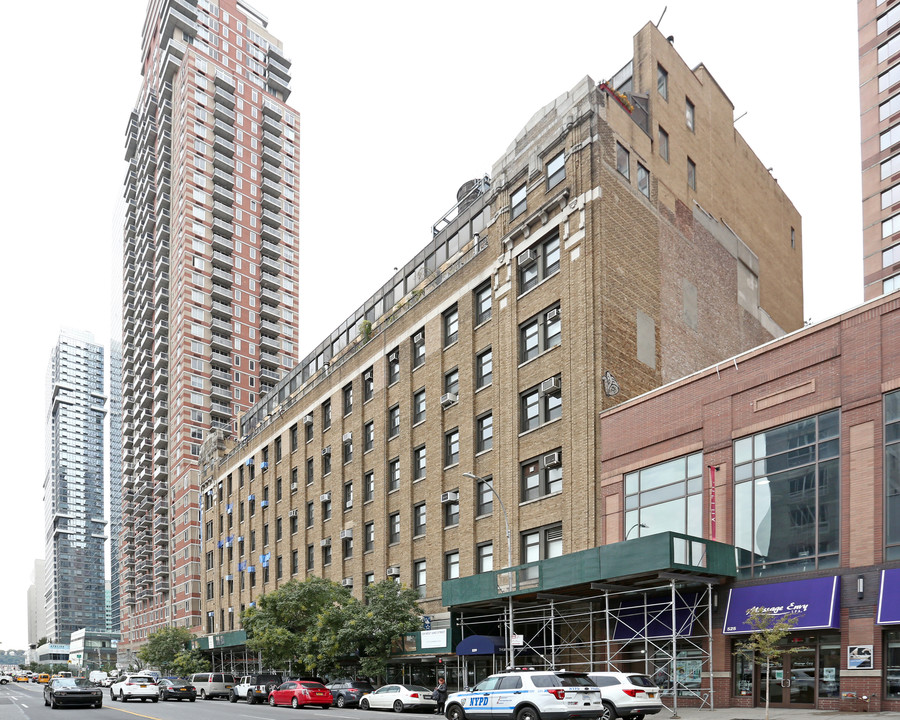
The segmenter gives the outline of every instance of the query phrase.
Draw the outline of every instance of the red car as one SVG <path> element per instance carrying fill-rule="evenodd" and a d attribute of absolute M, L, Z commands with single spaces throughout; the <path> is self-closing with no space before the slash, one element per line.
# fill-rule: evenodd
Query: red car
<path fill-rule="evenodd" d="M 317 682 L 300 680 L 294 680 L 283 683 L 270 693 L 268 700 L 270 706 L 289 705 L 295 709 L 307 705 L 318 705 L 325 709 L 331 708 L 332 700 L 332 693 L 322 684 Z"/>

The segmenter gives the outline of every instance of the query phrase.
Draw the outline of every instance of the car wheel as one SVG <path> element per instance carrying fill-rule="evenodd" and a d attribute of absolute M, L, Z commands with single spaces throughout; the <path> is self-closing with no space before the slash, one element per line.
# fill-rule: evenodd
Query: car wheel
<path fill-rule="evenodd" d="M 103 703 L 102 700 L 103 699 L 98 699 L 98 700 L 95 704 L 95 708 L 102 708 Z"/>
<path fill-rule="evenodd" d="M 336 699 L 335 703 L 338 708 L 344 708 L 345 706 L 345 697 L 342 695 L 338 695 L 337 699 Z"/>
<path fill-rule="evenodd" d="M 164 700 L 162 701 L 167 701 L 168 699 L 168 695 L 167 691 L 163 691 L 160 695 L 160 699 Z"/>
<path fill-rule="evenodd" d="M 359 705 L 360 709 L 365 710 L 367 710 L 366 711 L 370 709 L 369 701 L 364 698 L 360 700 Z"/>
<path fill-rule="evenodd" d="M 276 706 L 274 695 L 270 695 L 269 698 L 269 704 L 272 708 Z"/>
<path fill-rule="evenodd" d="M 450 720 L 465 720 L 465 714 L 461 706 L 453 704 L 446 710 L 446 717 Z"/>
<path fill-rule="evenodd" d="M 202 689 L 200 693 L 200 698 L 203 700 L 207 700 L 209 699 L 206 694 L 205 690 Z"/>
<path fill-rule="evenodd" d="M 291 701 L 291 706 L 294 710 L 299 708 L 299 703 L 297 698 L 293 697 Z"/>
<path fill-rule="evenodd" d="M 50 703 L 46 696 L 44 696 L 44 705 L 46 706 L 50 706 Z"/>
<path fill-rule="evenodd" d="M 540 720 L 540 714 L 534 707 L 527 706 L 520 709 L 516 714 L 516 720 Z"/>
<path fill-rule="evenodd" d="M 231 691 L 228 698 L 230 703 L 236 703 L 238 699 L 238 697 L 234 691 Z"/>
<path fill-rule="evenodd" d="M 51 710 L 52 709 L 58 709 L 58 704 L 54 697 L 51 696 L 50 703 Z"/>
<path fill-rule="evenodd" d="M 154 697 L 150 699 L 153 703 L 157 703 L 159 699 L 158 697 Z"/>
<path fill-rule="evenodd" d="M 394 712 L 398 713 L 402 713 L 404 710 L 404 706 L 402 702 L 403 701 L 397 700 L 393 703 L 393 708 Z"/>
<path fill-rule="evenodd" d="M 599 720 L 615 720 L 618 716 L 615 709 L 611 703 L 604 701 L 603 704 L 603 714 L 601 715 Z"/>
<path fill-rule="evenodd" d="M 127 701 L 123 690 L 120 690 L 119 697 L 119 701 L 123 703 Z"/>
<path fill-rule="evenodd" d="M 111 701 L 115 701 L 116 699 L 116 697 L 113 690 L 111 688 L 110 690 L 110 697 Z"/>
<path fill-rule="evenodd" d="M 189 697 L 189 701 L 193 703 L 193 701 L 194 703 L 196 699 L 195 697 L 191 697 L 190 699 Z"/>

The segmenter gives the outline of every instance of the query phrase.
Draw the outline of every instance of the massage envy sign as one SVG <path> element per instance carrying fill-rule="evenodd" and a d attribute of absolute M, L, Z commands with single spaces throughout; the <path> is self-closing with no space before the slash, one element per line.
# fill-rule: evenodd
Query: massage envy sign
<path fill-rule="evenodd" d="M 747 609 L 746 613 L 748 616 L 753 612 L 759 612 L 774 615 L 789 615 L 807 613 L 810 604 L 801 604 L 792 602 L 786 606 L 774 606 L 770 607 L 758 606 L 754 606 Z"/>

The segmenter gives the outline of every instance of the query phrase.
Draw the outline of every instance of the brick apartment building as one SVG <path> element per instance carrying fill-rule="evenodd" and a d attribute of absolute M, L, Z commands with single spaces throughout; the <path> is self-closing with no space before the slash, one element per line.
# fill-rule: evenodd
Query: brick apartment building
<path fill-rule="evenodd" d="M 504 636 L 502 614 L 513 596 L 517 614 L 543 580 L 536 568 L 593 551 L 610 538 L 601 520 L 599 412 L 802 326 L 800 218 L 789 200 L 733 127 L 733 107 L 704 65 L 691 69 L 652 24 L 635 35 L 633 58 L 606 84 L 587 77 L 534 115 L 486 177 L 463 185 L 454 207 L 435 224 L 433 237 L 418 254 L 241 418 L 239 440 L 223 437 L 207 441 L 201 476 L 204 648 L 212 649 L 215 664 L 239 670 L 246 661 L 239 612 L 292 578 L 320 575 L 361 593 L 364 585 L 388 576 L 417 589 L 431 629 L 408 639 L 393 673 L 422 682 L 432 680 L 435 655 L 453 657 L 463 635 Z M 451 687 L 485 674 L 503 660 L 497 644 L 487 656 L 449 669 Z M 506 564 L 519 566 L 513 588 L 496 585 Z M 530 639 L 517 658 L 532 660 Z M 507 558 L 506 520 L 513 550 Z M 566 583 L 578 580 L 569 566 Z"/>

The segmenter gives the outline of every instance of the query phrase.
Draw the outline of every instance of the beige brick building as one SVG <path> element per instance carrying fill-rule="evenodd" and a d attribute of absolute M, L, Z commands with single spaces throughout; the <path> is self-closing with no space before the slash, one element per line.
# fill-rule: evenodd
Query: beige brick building
<path fill-rule="evenodd" d="M 456 206 L 435 224 L 432 241 L 241 419 L 241 439 L 207 443 L 208 462 L 203 473 L 204 604 L 208 647 L 240 646 L 240 611 L 290 579 L 315 574 L 346 584 L 360 597 L 364 584 L 391 576 L 419 590 L 433 629 L 447 631 L 441 653 L 456 647 L 450 610 L 444 603 L 443 581 L 593 548 L 608 539 L 599 509 L 599 411 L 802 326 L 800 216 L 734 128 L 731 103 L 704 66 L 691 70 L 653 25 L 635 35 L 635 57 L 606 84 L 586 77 L 533 116 L 486 177 L 463 185 Z M 507 558 L 505 521 L 508 514 L 513 558 Z M 505 512 L 486 484 L 464 475 L 492 480 Z M 229 651 L 223 661 L 239 667 L 241 657 Z"/>

